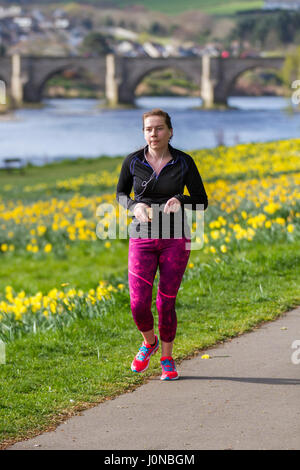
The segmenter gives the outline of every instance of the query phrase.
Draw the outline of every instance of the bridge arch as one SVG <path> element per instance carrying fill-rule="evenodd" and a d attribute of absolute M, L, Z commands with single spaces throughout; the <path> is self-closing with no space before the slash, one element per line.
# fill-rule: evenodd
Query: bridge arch
<path fill-rule="evenodd" d="M 4 75 L 0 74 L 0 82 L 5 84 L 6 87 L 10 86 L 9 85 L 9 80 L 6 79 L 8 78 Z"/>
<path fill-rule="evenodd" d="M 271 70 L 275 71 L 274 72 L 278 70 L 278 68 L 274 67 L 267 66 L 263 67 L 259 64 L 258 64 L 247 68 L 241 71 L 231 78 L 231 81 L 228 81 L 226 93 L 227 97 L 230 96 L 231 92 L 233 89 L 235 85 L 241 76 L 250 71 L 254 71 L 258 69 L 260 70 L 264 69 L 269 71 Z"/>
<path fill-rule="evenodd" d="M 1 59 L 1 63 L 0 70 L 1 68 L 0 78 L 5 84 L 7 88 L 9 88 L 11 83 L 11 78 L 12 72 L 11 63 L 9 63 L 6 57 Z"/>
<path fill-rule="evenodd" d="M 259 58 L 257 59 L 227 59 L 222 61 L 222 71 L 221 76 L 224 78 L 221 80 L 216 80 L 216 83 L 214 91 L 214 97 L 216 102 L 223 103 L 227 103 L 227 99 L 233 86 L 241 75 L 250 70 L 254 70 L 258 68 L 262 69 L 275 70 L 281 70 L 283 63 L 283 58 L 267 58 L 265 59 Z"/>
<path fill-rule="evenodd" d="M 140 58 L 136 61 L 131 60 L 130 62 L 124 63 L 123 69 L 123 73 L 126 77 L 126 80 L 121 81 L 119 89 L 119 97 L 121 102 L 126 103 L 133 104 L 135 100 L 135 93 L 138 86 L 145 78 L 155 72 L 170 69 L 181 73 L 199 87 L 199 98 L 200 96 L 201 68 L 201 61 L 199 62 L 187 58 L 186 60 L 182 59 L 179 60 L 175 58 L 171 59 L 164 58 L 156 59 L 147 58 L 143 59 Z M 127 68 L 127 64 L 132 66 Z"/>
<path fill-rule="evenodd" d="M 27 67 L 32 67 L 32 72 L 24 86 L 24 95 L 25 101 L 30 101 L 37 102 L 41 101 L 46 84 L 50 79 L 56 75 L 60 75 L 68 70 L 72 70 L 81 76 L 86 78 L 88 83 L 92 83 L 101 89 L 105 90 L 105 76 L 106 72 L 105 63 L 105 59 L 101 58 L 96 61 L 89 58 L 79 57 L 72 60 L 60 57 L 55 60 L 50 59 L 45 57 L 46 58 L 39 58 L 31 62 L 29 57 Z"/>
<path fill-rule="evenodd" d="M 190 75 L 186 73 L 186 71 L 179 67 L 160 66 L 144 73 L 134 85 L 134 99 L 140 96 L 140 92 L 141 90 L 143 95 L 148 93 L 143 93 L 143 87 L 150 88 L 152 95 L 177 96 L 183 96 L 188 94 L 200 97 L 200 85 L 195 83 Z M 147 85 L 147 78 L 152 80 Z M 156 87 L 156 82 L 159 87 Z"/>
<path fill-rule="evenodd" d="M 39 99 L 39 102 L 42 98 L 48 82 L 55 76 L 63 75 L 64 73 L 69 71 L 76 75 L 77 78 L 81 78 L 87 81 L 85 83 L 95 84 L 95 80 L 93 80 L 89 73 L 89 70 L 85 68 L 80 65 L 75 66 L 71 64 L 67 64 L 57 68 L 52 70 L 52 71 L 42 78 L 40 82 L 37 86 L 38 101 Z"/>
<path fill-rule="evenodd" d="M 7 101 L 7 97 L 8 89 L 7 84 L 4 78 L 0 75 L 0 108 L 1 110 L 1 105 L 6 105 Z"/>

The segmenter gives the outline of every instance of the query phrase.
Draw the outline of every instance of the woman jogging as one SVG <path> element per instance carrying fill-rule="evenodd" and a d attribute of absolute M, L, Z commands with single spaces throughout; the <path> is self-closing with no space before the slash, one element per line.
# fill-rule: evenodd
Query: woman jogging
<path fill-rule="evenodd" d="M 173 134 L 170 116 L 158 108 L 143 114 L 143 130 L 147 146 L 130 154 L 124 159 L 117 187 L 117 199 L 121 205 L 133 213 L 133 219 L 129 227 L 128 276 L 130 296 L 130 304 L 133 318 L 144 340 L 131 365 L 132 371 L 141 373 L 148 368 L 151 356 L 158 350 L 159 340 L 154 331 L 154 324 L 151 309 L 153 284 L 158 266 L 160 275 L 156 303 L 158 313 L 158 326 L 161 343 L 161 363 L 162 371 L 161 380 L 173 380 L 179 378 L 172 355 L 173 346 L 177 327 L 177 320 L 175 308 L 176 297 L 186 268 L 190 253 L 190 232 L 187 222 L 184 206 L 193 210 L 206 209 L 208 204 L 206 192 L 196 165 L 191 156 L 171 146 L 169 142 Z M 135 200 L 129 197 L 133 185 Z M 190 195 L 183 195 L 185 185 Z"/>

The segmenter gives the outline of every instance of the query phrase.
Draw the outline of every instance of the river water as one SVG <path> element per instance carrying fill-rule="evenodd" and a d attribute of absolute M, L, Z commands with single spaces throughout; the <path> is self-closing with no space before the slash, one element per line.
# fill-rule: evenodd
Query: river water
<path fill-rule="evenodd" d="M 0 166 L 5 158 L 18 158 L 39 165 L 55 160 L 67 158 L 126 155 L 145 144 L 142 129 L 142 113 L 155 107 L 160 107 L 170 114 L 174 131 L 172 145 L 185 151 L 203 148 L 211 148 L 220 144 L 231 145 L 250 142 L 264 142 L 281 139 L 296 138 L 300 136 L 300 113 L 289 113 L 285 110 L 290 103 L 285 97 L 229 97 L 229 105 L 237 109 L 219 110 L 206 110 L 196 109 L 201 103 L 198 97 L 144 97 L 136 99 L 136 108 L 112 110 L 100 108 L 98 99 L 44 99 L 45 108 L 39 109 L 20 109 L 14 112 L 11 119 L 0 118 Z"/>

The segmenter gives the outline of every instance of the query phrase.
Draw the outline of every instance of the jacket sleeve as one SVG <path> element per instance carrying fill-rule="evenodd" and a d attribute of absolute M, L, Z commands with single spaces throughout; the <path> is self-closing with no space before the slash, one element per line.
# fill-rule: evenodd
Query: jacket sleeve
<path fill-rule="evenodd" d="M 180 201 L 182 205 L 192 205 L 192 210 L 197 210 L 196 205 L 204 205 L 200 208 L 204 210 L 208 207 L 208 200 L 206 192 L 200 175 L 197 167 L 192 157 L 190 157 L 187 171 L 186 172 L 184 180 L 184 186 L 186 185 L 190 195 L 178 194 L 174 196 Z"/>
<path fill-rule="evenodd" d="M 133 182 L 133 177 L 130 171 L 130 166 L 131 160 L 130 155 L 124 159 L 121 169 L 117 186 L 116 194 L 116 198 L 119 203 L 125 208 L 131 210 L 132 212 L 137 202 L 130 198 L 130 194 L 132 190 Z"/>

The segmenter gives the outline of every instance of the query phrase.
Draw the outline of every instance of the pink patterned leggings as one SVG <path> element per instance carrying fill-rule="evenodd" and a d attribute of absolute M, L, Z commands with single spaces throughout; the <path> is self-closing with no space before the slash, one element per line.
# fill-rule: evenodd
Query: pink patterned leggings
<path fill-rule="evenodd" d="M 130 295 L 130 305 L 134 320 L 139 330 L 145 332 L 153 329 L 154 323 L 151 309 L 153 284 L 158 265 L 160 274 L 156 303 L 158 314 L 158 326 L 161 340 L 165 342 L 172 342 L 175 338 L 177 326 L 177 320 L 175 308 L 176 297 L 186 268 L 190 253 L 189 246 L 186 247 L 190 240 L 185 238 L 173 239 L 129 238 L 128 266 L 128 276 Z"/>

